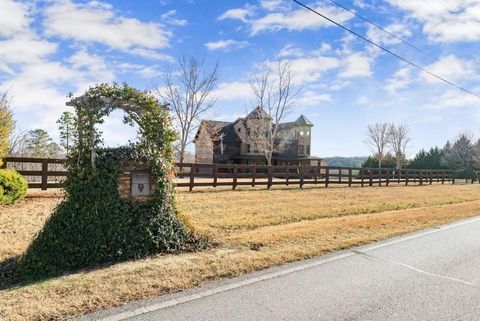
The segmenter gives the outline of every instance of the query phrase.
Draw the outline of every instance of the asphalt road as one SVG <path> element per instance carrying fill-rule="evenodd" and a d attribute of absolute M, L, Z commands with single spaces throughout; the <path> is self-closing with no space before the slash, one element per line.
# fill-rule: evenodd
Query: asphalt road
<path fill-rule="evenodd" d="M 345 251 L 326 256 L 215 283 L 188 291 L 141 302 L 118 309 L 88 316 L 81 319 L 110 321 L 125 320 L 133 321 L 162 320 L 209 320 L 235 321 L 246 320 L 376 320 L 480 320 L 480 218 L 477 217 L 440 228 Z"/>

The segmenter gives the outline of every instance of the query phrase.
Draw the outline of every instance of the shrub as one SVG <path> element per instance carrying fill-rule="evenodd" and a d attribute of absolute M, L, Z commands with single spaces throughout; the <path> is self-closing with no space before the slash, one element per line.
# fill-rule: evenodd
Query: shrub
<path fill-rule="evenodd" d="M 102 84 L 91 88 L 80 98 L 72 99 L 76 112 L 77 119 L 82 119 L 77 129 L 78 134 L 74 147 L 67 160 L 69 175 L 65 182 L 65 198 L 55 211 L 18 261 L 19 272 L 24 280 L 33 280 L 49 277 L 84 268 L 88 268 L 120 261 L 139 258 L 152 254 L 164 252 L 171 253 L 197 249 L 204 243 L 194 235 L 182 217 L 177 216 L 171 174 L 173 170 L 173 152 L 172 143 L 176 137 L 167 107 L 159 105 L 155 97 L 127 86 Z M 103 122 L 103 117 L 107 116 L 116 108 L 124 109 L 125 113 L 124 121 L 128 124 L 138 124 L 139 140 L 129 146 L 112 149 L 102 149 L 100 133 L 95 125 Z M 118 188 L 118 176 L 121 169 L 132 162 L 149 168 L 154 189 L 151 197 L 143 201 L 121 197 Z"/>
<path fill-rule="evenodd" d="M 29 279 L 37 279 L 56 275 L 75 270 L 131 259 L 136 259 L 160 252 L 174 253 L 196 248 L 195 239 L 182 219 L 171 213 L 176 211 L 166 197 L 159 197 L 144 202 L 120 197 L 117 186 L 117 178 L 122 157 L 118 158 L 115 151 L 105 153 L 100 151 L 97 158 L 96 174 L 87 178 L 76 176 L 82 174 L 73 172 L 66 183 L 67 197 L 56 209 L 20 260 L 20 266 L 23 276 Z"/>
<path fill-rule="evenodd" d="M 5 205 L 12 204 L 18 200 L 24 198 L 27 192 L 28 186 L 27 182 L 19 173 L 14 170 L 10 169 L 0 169 L 0 204 Z"/>

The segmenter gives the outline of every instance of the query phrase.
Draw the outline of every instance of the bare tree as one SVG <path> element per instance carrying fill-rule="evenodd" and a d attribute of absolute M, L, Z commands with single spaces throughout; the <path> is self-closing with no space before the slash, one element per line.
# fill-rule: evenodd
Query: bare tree
<path fill-rule="evenodd" d="M 256 118 L 254 122 L 248 125 L 249 133 L 246 133 L 246 141 L 251 147 L 254 152 L 264 153 L 268 165 L 272 165 L 272 155 L 276 148 L 276 142 L 279 125 L 294 107 L 295 101 L 300 92 L 300 88 L 295 86 L 294 81 L 296 76 L 290 61 L 283 60 L 272 64 L 264 64 L 261 71 L 257 74 L 251 77 L 250 82 L 251 88 L 256 99 L 257 104 L 266 114 L 260 112 L 256 114 Z"/>
<path fill-rule="evenodd" d="M 389 141 L 389 125 L 386 123 L 377 123 L 367 126 L 367 136 L 365 142 L 368 146 L 372 152 L 373 156 L 378 162 L 380 168 L 382 167 L 382 163 L 386 156 L 386 151 Z"/>
<path fill-rule="evenodd" d="M 191 137 L 197 128 L 200 116 L 211 109 L 216 102 L 216 98 L 212 97 L 212 93 L 217 83 L 218 61 L 212 68 L 208 69 L 204 60 L 197 57 L 183 57 L 178 60 L 178 70 L 173 71 L 171 67 L 167 68 L 162 79 L 162 86 L 154 89 L 155 93 L 166 103 L 170 105 L 179 133 L 178 151 L 179 157 L 179 161 L 183 163 L 186 147 L 191 141 Z"/>
<path fill-rule="evenodd" d="M 388 125 L 388 142 L 393 151 L 395 155 L 396 161 L 396 168 L 401 169 L 406 158 L 406 150 L 411 140 L 409 136 L 409 127 L 405 124 L 396 125 L 392 123 Z"/>

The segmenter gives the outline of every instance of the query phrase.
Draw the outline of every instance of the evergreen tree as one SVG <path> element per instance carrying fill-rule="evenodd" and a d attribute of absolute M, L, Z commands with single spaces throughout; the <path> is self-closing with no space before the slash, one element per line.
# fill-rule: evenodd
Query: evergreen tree
<path fill-rule="evenodd" d="M 474 171 L 479 168 L 478 155 L 477 157 L 478 141 L 475 145 L 472 141 L 472 135 L 467 133 L 461 133 L 456 139 L 453 144 L 447 143 L 443 150 L 443 155 L 441 163 L 448 168 L 456 171 L 458 177 L 466 178 L 474 176 Z"/>
<path fill-rule="evenodd" d="M 9 107 L 9 102 L 7 98 L 6 94 L 0 95 L 0 165 L 2 165 L 2 160 L 6 155 L 8 151 L 9 145 L 9 138 L 12 132 L 14 123 L 13 122 L 13 116 L 11 111 Z"/>
<path fill-rule="evenodd" d="M 397 163 L 395 158 L 389 153 L 387 153 L 384 157 L 382 163 L 382 168 L 395 168 Z M 367 160 L 362 164 L 362 168 L 379 168 L 379 160 L 371 156 L 369 156 Z"/>
<path fill-rule="evenodd" d="M 57 121 L 58 126 L 60 133 L 60 142 L 61 146 L 65 149 L 66 153 L 69 154 L 71 147 L 75 144 L 76 138 L 76 121 L 73 113 L 69 112 L 63 112 L 61 116 Z"/>
<path fill-rule="evenodd" d="M 409 167 L 415 169 L 441 169 L 446 168 L 442 164 L 443 151 L 436 146 L 432 148 L 427 152 L 423 149 L 418 152 L 410 163 Z"/>
<path fill-rule="evenodd" d="M 36 129 L 28 132 L 26 139 L 26 146 L 27 154 L 32 157 L 39 157 L 43 158 L 56 157 L 60 154 L 62 150 L 60 146 L 52 140 L 52 139 L 46 131 L 42 129 Z"/>

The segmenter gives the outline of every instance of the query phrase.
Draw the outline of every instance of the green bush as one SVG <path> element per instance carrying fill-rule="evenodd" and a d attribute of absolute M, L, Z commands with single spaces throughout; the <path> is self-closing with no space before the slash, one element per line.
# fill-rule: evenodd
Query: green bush
<path fill-rule="evenodd" d="M 58 275 L 66 272 L 132 259 L 136 259 L 160 252 L 173 253 L 196 249 L 199 244 L 182 218 L 178 217 L 168 194 L 162 193 L 160 197 L 145 201 L 123 198 L 118 194 L 117 181 L 121 162 L 125 160 L 124 149 L 98 151 L 96 174 L 85 177 L 82 171 L 72 172 L 66 183 L 67 197 L 56 209 L 20 260 L 21 275 L 31 280 Z"/>
<path fill-rule="evenodd" d="M 18 200 L 24 198 L 27 192 L 28 186 L 27 182 L 19 173 L 14 170 L 10 169 L 0 169 L 0 205 L 5 205 L 12 204 Z"/>
<path fill-rule="evenodd" d="M 19 259 L 18 264 L 19 274 L 26 280 L 34 280 L 53 276 L 84 268 L 88 268 L 120 261 L 139 258 L 156 253 L 172 253 L 197 249 L 203 244 L 193 233 L 184 219 L 177 215 L 175 204 L 175 195 L 171 178 L 173 167 L 173 150 L 172 143 L 176 138 L 168 109 L 158 103 L 157 99 L 146 92 L 142 92 L 128 86 L 101 84 L 88 89 L 83 96 L 70 100 L 75 107 L 77 119 L 82 119 L 78 124 L 75 144 L 67 160 L 69 175 L 65 182 L 65 199 L 57 207 L 42 229 Z M 102 149 L 101 133 L 96 126 L 114 110 L 119 108 L 125 111 L 124 122 L 131 125 L 138 124 L 138 142 L 127 147 L 111 149 Z M 118 176 L 121 169 L 133 163 L 150 169 L 152 185 L 155 187 L 150 198 L 143 201 L 121 197 L 118 191 Z"/>

